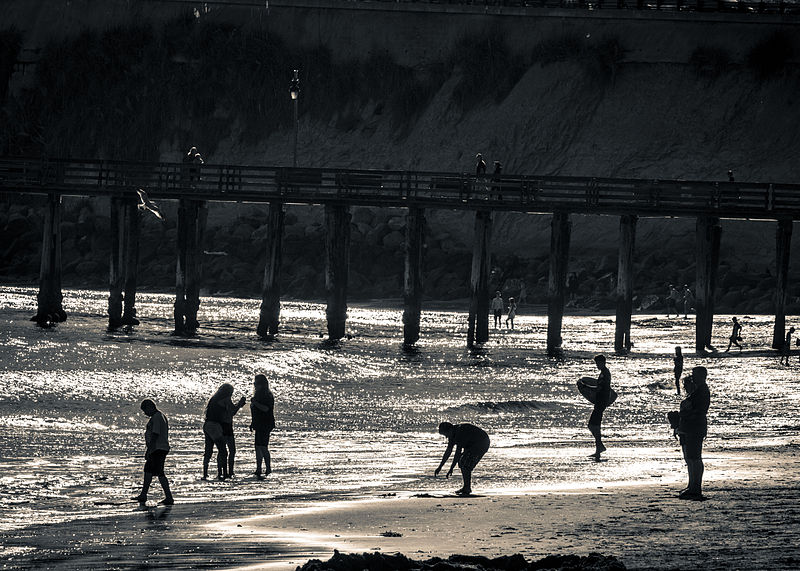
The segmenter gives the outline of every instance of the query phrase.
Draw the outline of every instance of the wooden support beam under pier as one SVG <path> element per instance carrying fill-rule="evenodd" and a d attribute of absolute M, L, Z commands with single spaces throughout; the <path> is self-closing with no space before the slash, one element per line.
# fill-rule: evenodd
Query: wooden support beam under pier
<path fill-rule="evenodd" d="M 708 349 L 714 349 L 711 344 L 714 312 L 714 299 L 717 273 L 719 262 L 721 235 L 721 227 L 719 218 L 708 216 L 698 216 L 696 227 L 696 299 L 695 303 L 696 313 L 696 351 L 701 353 Z"/>
<path fill-rule="evenodd" d="M 327 295 L 327 307 L 326 312 L 329 340 L 334 341 L 342 339 L 345 335 L 347 311 L 347 294 L 349 267 L 351 214 L 348 205 L 338 204 L 325 204 L 326 246 L 326 270 L 325 279 Z"/>
<path fill-rule="evenodd" d="M 264 339 L 273 339 L 278 331 L 280 316 L 280 281 L 282 257 L 282 242 L 285 213 L 283 204 L 278 202 L 271 202 L 269 206 L 267 225 L 266 261 L 262 285 L 262 300 L 257 334 Z"/>
<path fill-rule="evenodd" d="M 109 231 L 110 247 L 109 270 L 109 290 L 108 307 L 109 329 L 118 328 L 122 323 L 123 301 L 123 279 L 124 271 L 123 266 L 125 254 L 124 241 L 124 218 L 123 211 L 124 199 L 118 195 L 110 196 L 110 226 Z"/>
<path fill-rule="evenodd" d="M 628 353 L 632 346 L 630 335 L 631 331 L 631 324 L 633 292 L 633 273 L 635 242 L 637 219 L 636 215 L 622 215 L 620 221 L 618 267 L 616 297 L 615 344 L 615 353 Z"/>
<path fill-rule="evenodd" d="M 37 314 L 30 319 L 40 326 L 46 327 L 56 323 L 65 321 L 67 317 L 62 305 L 63 296 L 61 282 L 61 196 L 57 194 L 49 194 L 47 198 L 43 227 L 42 255 L 40 269 L 40 285 L 37 300 Z"/>
<path fill-rule="evenodd" d="M 139 321 L 136 318 L 135 301 L 139 247 L 140 219 L 138 208 L 138 200 L 132 196 L 116 196 L 110 198 L 110 239 L 111 247 L 109 265 L 109 294 L 108 307 L 109 329 L 114 329 L 123 325 L 138 325 Z"/>
<path fill-rule="evenodd" d="M 489 286 L 489 280 L 491 265 L 491 251 L 492 213 L 488 210 L 477 210 L 475 216 L 473 250 L 470 285 L 470 301 L 468 323 L 467 346 L 472 347 L 476 344 L 482 344 L 487 342 L 489 337 L 489 307 L 490 303 Z"/>
<path fill-rule="evenodd" d="M 405 261 L 404 274 L 404 289 L 403 293 L 404 303 L 403 321 L 404 329 L 404 345 L 414 345 L 419 339 L 423 290 L 424 242 L 425 217 L 423 208 L 411 207 L 408 211 L 406 219 Z"/>
<path fill-rule="evenodd" d="M 548 284 L 548 313 L 547 352 L 548 356 L 560 356 L 562 352 L 562 343 L 561 334 L 564 308 L 571 233 L 571 222 L 569 213 L 561 212 L 555 212 L 552 217 L 549 277 Z"/>
<path fill-rule="evenodd" d="M 205 202 L 191 199 L 181 199 L 178 208 L 177 235 L 176 298 L 174 307 L 175 335 L 193 335 L 199 326 L 197 319 L 200 301 L 199 296 L 202 253 L 202 241 L 207 213 Z"/>
<path fill-rule="evenodd" d="M 793 223 L 793 219 L 781 219 L 777 221 L 776 234 L 776 281 L 775 304 L 775 320 L 773 333 L 772 348 L 781 349 L 785 340 L 785 307 L 787 294 L 790 251 Z"/>
<path fill-rule="evenodd" d="M 139 246 L 141 219 L 142 214 L 138 207 L 138 199 L 132 196 L 125 199 L 124 217 L 125 221 L 124 226 L 125 257 L 124 264 L 124 290 L 122 324 L 128 326 L 138 325 L 139 321 L 136 317 L 135 301 L 136 295 L 139 254 Z"/>

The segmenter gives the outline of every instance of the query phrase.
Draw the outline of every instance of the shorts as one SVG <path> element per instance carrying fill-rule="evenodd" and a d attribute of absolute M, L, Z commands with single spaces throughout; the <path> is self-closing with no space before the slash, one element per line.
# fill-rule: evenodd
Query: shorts
<path fill-rule="evenodd" d="M 497 310 L 493 310 L 494 317 L 497 318 L 501 318 L 502 316 L 502 310 L 496 309 Z"/>
<path fill-rule="evenodd" d="M 602 407 L 595 405 L 592 413 L 589 419 L 588 424 L 590 426 L 600 426 L 602 422 L 603 414 L 606 407 Z"/>
<path fill-rule="evenodd" d="M 488 450 L 489 446 L 488 440 L 484 445 L 480 445 L 463 450 L 458 462 L 458 465 L 462 473 L 468 472 L 472 472 L 482 458 Z"/>
<path fill-rule="evenodd" d="M 151 453 L 149 458 L 145 461 L 144 472 L 149 473 L 155 476 L 160 476 L 164 475 L 164 469 L 165 461 L 168 451 L 162 450 L 156 450 Z"/>
<path fill-rule="evenodd" d="M 211 440 L 216 442 L 222 438 L 223 432 L 221 424 L 213 421 L 206 421 L 203 426 L 203 431 Z"/>
<path fill-rule="evenodd" d="M 227 437 L 232 436 L 234 435 L 233 428 L 233 423 L 229 423 L 225 422 L 227 423 L 220 423 L 221 425 L 222 431 L 222 435 Z"/>
<path fill-rule="evenodd" d="M 683 450 L 684 460 L 697 460 L 702 459 L 702 446 L 704 437 L 698 434 L 680 434 L 680 442 Z"/>
<path fill-rule="evenodd" d="M 254 440 L 255 440 L 255 446 L 260 446 L 267 447 L 269 444 L 271 430 L 256 428 Z"/>

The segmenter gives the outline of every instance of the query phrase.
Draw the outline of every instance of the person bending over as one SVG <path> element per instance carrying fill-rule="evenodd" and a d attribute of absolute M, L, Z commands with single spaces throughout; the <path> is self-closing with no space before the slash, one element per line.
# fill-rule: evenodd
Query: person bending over
<path fill-rule="evenodd" d="M 448 444 L 440 463 L 434 473 L 434 477 L 439 474 L 454 448 L 456 448 L 452 463 L 446 477 L 450 478 L 457 463 L 462 473 L 463 487 L 454 492 L 459 495 L 469 495 L 473 492 L 471 486 L 472 472 L 487 451 L 490 445 L 490 440 L 488 434 L 480 428 L 468 423 L 454 425 L 448 422 L 442 422 L 438 428 L 438 433 L 448 438 Z"/>

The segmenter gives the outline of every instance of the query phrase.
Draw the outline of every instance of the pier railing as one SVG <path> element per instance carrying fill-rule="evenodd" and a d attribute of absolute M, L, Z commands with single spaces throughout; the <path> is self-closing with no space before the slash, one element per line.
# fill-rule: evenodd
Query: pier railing
<path fill-rule="evenodd" d="M 339 203 L 393 207 L 410 206 L 455 209 L 486 209 L 541 213 L 562 212 L 597 214 L 655 216 L 686 216 L 707 215 L 730 218 L 775 219 L 800 219 L 800 184 L 636 179 L 523 175 L 494 175 L 476 176 L 465 173 L 439 172 L 275 167 L 92 160 L 51 160 L 28 158 L 0 158 L 0 192 L 73 195 L 78 196 L 119 196 L 143 188 L 152 199 L 194 198 L 199 200 L 300 203 L 312 204 Z"/>

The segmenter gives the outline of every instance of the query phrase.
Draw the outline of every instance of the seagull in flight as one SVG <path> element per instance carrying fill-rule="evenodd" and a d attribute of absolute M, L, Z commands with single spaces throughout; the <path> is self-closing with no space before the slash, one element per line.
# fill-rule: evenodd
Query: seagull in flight
<path fill-rule="evenodd" d="M 138 205 L 138 209 L 143 210 L 147 210 L 151 212 L 158 218 L 163 221 L 164 218 L 160 211 L 159 207 L 153 202 L 149 198 L 147 194 L 143 189 L 140 188 L 136 190 L 140 200 L 140 202 Z"/>

